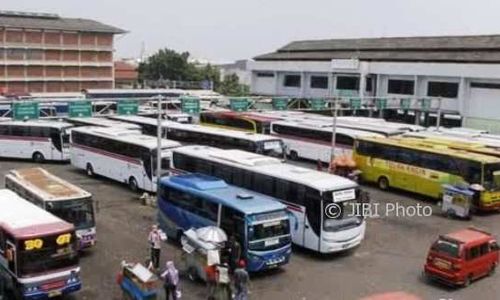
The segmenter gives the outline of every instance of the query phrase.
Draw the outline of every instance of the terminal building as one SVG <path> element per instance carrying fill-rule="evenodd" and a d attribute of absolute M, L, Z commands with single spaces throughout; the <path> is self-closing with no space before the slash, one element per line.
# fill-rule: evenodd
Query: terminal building
<path fill-rule="evenodd" d="M 112 88 L 114 83 L 113 60 L 113 42 L 115 34 L 124 34 L 124 30 L 95 21 L 86 19 L 63 18 L 54 14 L 14 12 L 8 11 L 0 11 L 0 90 L 6 93 L 44 93 L 77 92 L 83 89 Z"/>
<path fill-rule="evenodd" d="M 251 90 L 253 94 L 285 96 L 301 98 L 344 96 L 353 97 L 385 97 L 392 99 L 436 97 L 440 100 L 442 109 L 448 113 L 460 115 L 464 126 L 486 129 L 495 132 L 500 132 L 500 35 L 485 35 L 483 36 L 457 36 L 343 39 L 300 41 L 292 42 L 274 52 L 257 56 L 248 66 L 251 73 Z"/>

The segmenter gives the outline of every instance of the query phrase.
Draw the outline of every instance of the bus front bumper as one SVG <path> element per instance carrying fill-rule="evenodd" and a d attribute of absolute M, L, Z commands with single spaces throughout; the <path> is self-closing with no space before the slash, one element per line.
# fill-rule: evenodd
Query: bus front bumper
<path fill-rule="evenodd" d="M 68 284 L 62 288 L 60 289 L 53 290 L 47 291 L 40 290 L 29 293 L 24 293 L 23 298 L 26 300 L 44 300 L 69 294 L 73 293 L 80 290 L 81 288 L 81 283 L 79 280 L 78 282 L 70 284 Z"/>
<path fill-rule="evenodd" d="M 258 272 L 267 270 L 277 268 L 284 265 L 288 263 L 290 258 L 291 252 L 291 245 L 282 248 L 278 251 L 268 254 L 263 253 L 256 251 L 249 251 L 247 259 L 247 270 L 250 272 Z"/>
<path fill-rule="evenodd" d="M 362 240 L 364 239 L 366 222 L 363 222 L 363 225 L 350 230 L 348 230 L 353 232 L 345 232 L 342 234 L 350 237 L 348 238 L 337 238 L 329 237 L 324 233 L 321 239 L 320 252 L 323 253 L 333 253 L 345 251 L 356 247 L 361 244 Z"/>

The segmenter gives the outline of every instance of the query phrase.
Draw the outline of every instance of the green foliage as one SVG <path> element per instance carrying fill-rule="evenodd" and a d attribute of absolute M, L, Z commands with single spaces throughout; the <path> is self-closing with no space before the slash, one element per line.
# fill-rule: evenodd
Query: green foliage
<path fill-rule="evenodd" d="M 240 85 L 238 76 L 236 74 L 232 74 L 224 77 L 224 80 L 216 87 L 216 91 L 221 94 L 223 95 L 230 96 L 237 96 L 235 97 L 245 96 L 249 95 L 250 91 L 248 86 L 243 84 L 241 84 Z"/>
<path fill-rule="evenodd" d="M 245 96 L 249 95 L 249 87 L 245 85 L 239 84 L 239 79 L 236 74 L 228 75 L 221 82 L 220 73 L 218 68 L 209 64 L 202 66 L 189 62 L 190 52 L 185 52 L 179 53 L 173 50 L 165 48 L 160 50 L 156 53 L 148 58 L 145 62 L 141 63 L 138 68 L 140 80 L 160 80 L 158 79 L 181 81 L 199 81 L 208 80 L 213 82 L 214 90 L 224 95 L 231 96 Z"/>
<path fill-rule="evenodd" d="M 185 52 L 179 53 L 173 50 L 165 48 L 166 49 L 161 49 L 156 53 L 148 58 L 145 62 L 141 63 L 138 68 L 140 80 L 157 80 L 161 79 L 183 81 L 196 81 L 211 80 L 216 86 L 220 81 L 220 77 L 219 70 L 215 67 L 209 64 L 201 67 L 194 63 L 189 62 L 190 52 Z"/>

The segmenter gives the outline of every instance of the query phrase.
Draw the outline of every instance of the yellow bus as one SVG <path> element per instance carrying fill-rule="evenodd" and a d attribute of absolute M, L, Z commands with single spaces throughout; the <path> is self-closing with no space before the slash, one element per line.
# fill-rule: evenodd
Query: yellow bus
<path fill-rule="evenodd" d="M 442 184 L 451 184 L 468 183 L 475 192 L 473 206 L 481 210 L 500 210 L 500 158 L 461 150 L 452 149 L 443 145 L 433 145 L 417 139 L 411 139 L 399 137 L 384 138 L 378 137 L 360 137 L 355 143 L 353 155 L 356 162 L 362 173 L 361 178 L 368 182 L 376 182 L 381 189 L 396 188 L 439 199 L 442 195 Z"/>
<path fill-rule="evenodd" d="M 492 146 L 484 144 L 480 141 L 469 141 L 464 138 L 457 138 L 445 136 L 441 137 L 427 136 L 420 136 L 404 135 L 404 137 L 410 140 L 418 140 L 425 144 L 432 145 L 438 145 L 445 146 L 449 148 L 459 150 L 463 150 L 469 152 L 487 155 L 498 157 L 500 157 L 500 147 Z"/>

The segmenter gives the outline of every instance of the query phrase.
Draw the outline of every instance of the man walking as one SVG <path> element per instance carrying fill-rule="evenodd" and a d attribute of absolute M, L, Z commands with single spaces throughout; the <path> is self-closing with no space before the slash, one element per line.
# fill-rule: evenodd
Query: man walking
<path fill-rule="evenodd" d="M 153 267 L 157 270 L 159 267 L 160 260 L 161 240 L 161 235 L 157 225 L 153 225 L 148 237 L 148 240 L 150 244 L 151 250 L 151 260 Z"/>
<path fill-rule="evenodd" d="M 247 300 L 248 298 L 248 291 L 249 275 L 245 268 L 246 268 L 246 265 L 244 260 L 240 260 L 238 264 L 238 267 L 235 269 L 233 278 L 234 282 L 235 294 L 235 300 Z"/>

